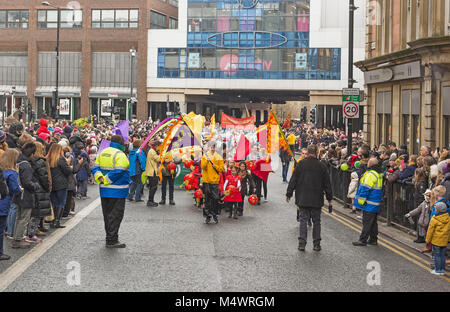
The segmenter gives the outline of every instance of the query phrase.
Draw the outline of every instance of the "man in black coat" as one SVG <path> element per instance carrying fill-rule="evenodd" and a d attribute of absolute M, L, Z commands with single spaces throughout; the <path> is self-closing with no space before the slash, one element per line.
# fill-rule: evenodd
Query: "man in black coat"
<path fill-rule="evenodd" d="M 313 222 L 313 242 L 315 251 L 321 251 L 320 243 L 321 239 L 321 227 L 320 223 L 321 209 L 324 204 L 324 192 L 330 205 L 331 205 L 333 197 L 330 178 L 326 166 L 317 159 L 317 145 L 310 145 L 307 149 L 307 154 L 305 159 L 298 163 L 290 180 L 286 195 L 287 202 L 289 202 L 295 190 L 295 201 L 300 213 L 300 223 L 299 250 L 304 252 L 307 241 L 307 222 L 311 217 Z"/>
<path fill-rule="evenodd" d="M 19 122 L 15 122 L 9 127 L 8 132 L 6 139 L 6 143 L 7 143 L 9 148 L 18 148 L 19 144 L 19 138 L 22 134 L 24 130 L 24 129 L 23 125 Z"/>

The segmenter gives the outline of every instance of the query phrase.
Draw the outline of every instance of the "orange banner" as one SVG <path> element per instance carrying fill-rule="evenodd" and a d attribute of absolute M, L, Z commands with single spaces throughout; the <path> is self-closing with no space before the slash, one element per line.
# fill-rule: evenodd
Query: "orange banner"
<path fill-rule="evenodd" d="M 221 127 L 224 128 L 245 129 L 252 129 L 256 126 L 254 124 L 255 122 L 255 116 L 251 116 L 247 118 L 234 118 L 225 114 L 226 113 L 222 113 L 221 118 Z"/>

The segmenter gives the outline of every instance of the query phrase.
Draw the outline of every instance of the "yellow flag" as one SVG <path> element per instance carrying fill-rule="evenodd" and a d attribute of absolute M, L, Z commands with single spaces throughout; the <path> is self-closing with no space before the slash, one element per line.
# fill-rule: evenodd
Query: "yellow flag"
<path fill-rule="evenodd" d="M 215 114 L 213 114 L 210 120 L 211 133 L 211 137 L 215 136 L 214 135 L 215 123 Z"/>

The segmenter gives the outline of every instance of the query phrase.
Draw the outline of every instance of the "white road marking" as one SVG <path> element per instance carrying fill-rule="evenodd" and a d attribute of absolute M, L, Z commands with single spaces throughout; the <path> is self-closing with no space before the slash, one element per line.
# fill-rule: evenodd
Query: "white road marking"
<path fill-rule="evenodd" d="M 90 204 L 75 215 L 71 219 L 63 224 L 67 227 L 59 229 L 53 233 L 19 259 L 11 266 L 0 275 L 0 292 L 2 292 L 31 266 L 35 262 L 63 237 L 86 217 L 96 208 L 101 204 L 100 196 Z"/>

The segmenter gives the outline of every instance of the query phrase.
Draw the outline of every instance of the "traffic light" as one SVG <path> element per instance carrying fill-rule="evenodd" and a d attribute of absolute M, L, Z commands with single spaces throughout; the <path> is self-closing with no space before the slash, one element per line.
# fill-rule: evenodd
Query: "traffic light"
<path fill-rule="evenodd" d="M 305 107 L 303 107 L 301 111 L 301 122 L 306 122 L 307 120 L 307 108 Z"/>
<path fill-rule="evenodd" d="M 316 108 L 312 108 L 310 111 L 310 122 L 313 124 L 317 123 L 316 122 Z"/>

